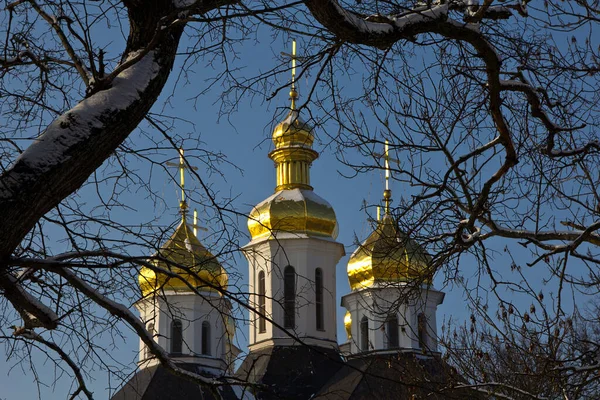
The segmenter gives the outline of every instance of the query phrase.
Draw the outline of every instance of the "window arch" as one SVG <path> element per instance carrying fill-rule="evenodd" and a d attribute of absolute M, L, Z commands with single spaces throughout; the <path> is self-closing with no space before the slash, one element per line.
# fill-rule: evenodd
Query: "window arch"
<path fill-rule="evenodd" d="M 387 346 L 389 349 L 398 348 L 399 346 L 399 334 L 398 319 L 396 315 L 390 315 L 386 322 Z"/>
<path fill-rule="evenodd" d="M 150 337 L 154 340 L 155 331 L 154 330 L 154 323 L 149 323 L 147 326 L 147 330 Z M 145 351 L 145 358 L 149 358 L 152 357 L 152 354 L 150 350 L 150 347 L 146 346 Z"/>
<path fill-rule="evenodd" d="M 323 274 L 321 268 L 317 268 L 315 271 L 315 294 L 316 316 L 316 330 L 325 330 L 324 325 L 324 315 L 323 292 Z"/>
<path fill-rule="evenodd" d="M 171 354 L 182 354 L 183 343 L 182 324 L 180 320 L 174 319 L 171 323 Z"/>
<path fill-rule="evenodd" d="M 287 266 L 284 270 L 284 328 L 295 329 L 295 312 L 296 282 L 296 278 L 295 269 L 291 266 Z"/>
<path fill-rule="evenodd" d="M 419 346 L 422 349 L 426 349 L 428 343 L 427 326 L 427 321 L 426 317 L 424 313 L 420 313 L 417 317 L 417 327 Z"/>
<path fill-rule="evenodd" d="M 368 320 L 367 316 L 363 316 L 360 322 L 360 347 L 361 351 L 368 351 L 369 349 L 369 333 Z"/>
<path fill-rule="evenodd" d="M 202 324 L 201 337 L 201 354 L 204 355 L 211 355 L 210 342 L 211 344 L 211 327 L 209 322 L 205 320 Z"/>
<path fill-rule="evenodd" d="M 266 333 L 266 320 L 265 316 L 266 312 L 266 294 L 265 275 L 265 271 L 260 271 L 258 275 L 258 308 L 259 314 L 258 318 L 259 322 L 259 333 Z"/>

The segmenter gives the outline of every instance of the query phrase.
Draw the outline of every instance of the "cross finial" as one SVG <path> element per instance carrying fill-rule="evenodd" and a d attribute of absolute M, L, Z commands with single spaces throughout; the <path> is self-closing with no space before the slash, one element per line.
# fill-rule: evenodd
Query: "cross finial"
<path fill-rule="evenodd" d="M 181 189 L 181 198 L 179 206 L 182 217 L 185 221 L 185 214 L 186 216 L 188 206 L 187 205 L 185 191 L 185 169 L 197 170 L 197 168 L 192 166 L 187 166 L 184 156 L 184 149 L 180 147 L 179 152 L 179 163 L 166 162 L 169 167 L 177 167 L 179 170 L 179 175 L 180 181 L 179 185 Z"/>
<path fill-rule="evenodd" d="M 292 53 L 290 54 L 282 52 L 281 54 L 286 57 L 290 57 L 292 64 L 292 75 L 290 95 L 291 105 L 290 107 L 292 111 L 296 109 L 296 101 L 298 98 L 298 94 L 295 83 L 296 77 L 296 60 L 300 59 L 296 54 L 296 41 L 294 38 L 292 41 Z"/>
<path fill-rule="evenodd" d="M 384 160 L 385 180 L 385 189 L 383 194 L 384 208 L 384 215 L 388 215 L 390 210 L 390 204 L 392 201 L 391 197 L 392 193 L 389 184 L 391 173 L 389 162 L 392 161 L 400 164 L 399 160 L 395 159 L 391 159 L 389 156 L 389 144 L 388 140 L 385 140 L 384 150 L 384 154 L 378 153 L 374 153 L 372 154 L 378 158 L 382 156 Z M 378 220 L 380 220 L 380 212 L 378 206 Z"/>
<path fill-rule="evenodd" d="M 392 201 L 391 196 L 391 191 L 389 188 L 390 171 L 389 162 L 389 143 L 387 139 L 385 141 L 384 155 L 385 169 L 385 188 L 384 192 L 385 214 L 389 214 L 389 210 L 391 201 Z"/>

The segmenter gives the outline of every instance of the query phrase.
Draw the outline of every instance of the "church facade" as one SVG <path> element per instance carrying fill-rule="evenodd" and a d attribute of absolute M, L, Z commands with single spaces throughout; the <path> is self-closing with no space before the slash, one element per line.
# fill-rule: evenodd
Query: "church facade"
<path fill-rule="evenodd" d="M 473 398 L 463 391 L 453 389 L 461 378 L 442 361 L 436 345 L 437 326 L 436 311 L 445 294 L 433 288 L 429 256 L 421 246 L 400 230 L 390 211 L 391 192 L 387 186 L 384 192 L 384 213 L 371 234 L 351 255 L 347 269 L 351 292 L 343 295 L 341 302 L 346 311 L 345 317 L 336 315 L 336 265 L 344 253 L 344 246 L 337 241 L 338 223 L 333 207 L 316 193 L 310 182 L 311 165 L 319 154 L 313 149 L 314 131 L 295 108 L 297 93 L 292 83 L 290 113 L 273 131 L 274 150 L 268 154 L 275 164 L 276 178 L 275 192 L 251 210 L 247 221 L 251 239 L 242 249 L 248 262 L 249 314 L 248 349 L 243 352 L 234 345 L 235 326 L 231 317 L 231 301 L 226 295 L 227 273 L 221 264 L 199 241 L 186 217 L 187 206 L 183 197 L 181 205 L 182 221 L 172 236 L 161 248 L 152 267 L 143 267 L 138 277 L 143 297 L 136 305 L 142 320 L 157 344 L 168 353 L 180 368 L 214 379 L 217 389 L 211 389 L 167 372 L 141 340 L 139 350 L 139 371 L 113 396 L 113 400 L 188 399 L 419 399 Z M 339 317 L 344 317 L 347 339 L 339 344 L 336 326 Z"/>

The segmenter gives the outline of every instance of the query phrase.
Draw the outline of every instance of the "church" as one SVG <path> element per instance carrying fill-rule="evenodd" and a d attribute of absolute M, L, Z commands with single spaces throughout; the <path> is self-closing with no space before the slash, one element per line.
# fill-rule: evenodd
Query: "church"
<path fill-rule="evenodd" d="M 274 150 L 267 155 L 275 163 L 276 179 L 274 193 L 253 208 L 247 222 L 251 240 L 241 249 L 248 262 L 249 291 L 248 348 L 243 351 L 234 346 L 235 323 L 231 315 L 232 300 L 227 294 L 228 272 L 197 238 L 194 224 L 188 221 L 185 193 L 180 203 L 181 223 L 151 261 L 154 267 L 142 267 L 138 276 L 141 298 L 135 305 L 150 335 L 181 369 L 199 374 L 215 384 L 209 387 L 170 373 L 140 339 L 138 371 L 111 399 L 116 400 L 266 399 L 461 399 L 478 397 L 459 387 L 462 380 L 457 372 L 444 362 L 437 348 L 437 307 L 444 301 L 444 294 L 432 286 L 433 272 L 427 252 L 399 228 L 390 211 L 389 169 L 386 144 L 386 188 L 383 193 L 383 212 L 372 232 L 352 253 L 347 266 L 347 277 L 336 277 L 336 264 L 345 254 L 344 246 L 337 241 L 338 223 L 333 207 L 317 194 L 310 181 L 311 166 L 319 154 L 313 149 L 314 131 L 303 119 L 296 107 L 297 94 L 293 67 L 290 113 L 273 130 Z M 343 319 L 347 336 L 341 344 L 337 334 L 336 279 L 349 279 L 351 291 L 341 296 L 341 305 L 347 310 Z M 185 162 L 182 154 L 179 166 L 183 177 Z"/>

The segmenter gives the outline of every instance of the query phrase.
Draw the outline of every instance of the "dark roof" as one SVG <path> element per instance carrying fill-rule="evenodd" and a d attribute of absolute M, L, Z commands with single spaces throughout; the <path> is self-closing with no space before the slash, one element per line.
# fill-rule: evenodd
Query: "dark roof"
<path fill-rule="evenodd" d="M 199 385 L 184 378 L 173 374 L 161 365 L 155 365 L 138 371 L 111 399 L 116 400 L 211 400 L 217 400 L 210 388 Z M 177 365 L 186 370 L 206 376 L 211 376 L 205 371 L 198 364 L 181 363 Z M 232 387 L 226 385 L 218 388 L 223 399 L 238 399 Z"/>
<path fill-rule="evenodd" d="M 256 389 L 254 394 L 257 399 L 269 400 L 273 399 L 282 400 L 291 400 L 310 399 L 343 365 L 343 361 L 339 353 L 333 349 L 296 345 L 298 346 L 272 346 L 249 353 L 236 373 L 238 379 L 264 385 Z"/>
<path fill-rule="evenodd" d="M 425 356 L 410 352 L 401 352 L 390 354 L 375 353 L 349 358 L 345 363 L 336 350 L 317 347 L 299 346 L 271 346 L 249 353 L 230 382 L 240 381 L 258 384 L 253 388 L 249 387 L 245 389 L 226 384 L 219 387 L 220 394 L 224 400 L 244 398 L 262 400 L 372 400 L 408 400 L 425 399 L 429 400 L 478 399 L 482 396 L 466 388 L 455 389 L 463 380 L 458 373 L 438 356 Z M 173 374 L 159 364 L 139 371 L 113 396 L 111 400 L 217 400 L 210 389 Z M 212 376 L 197 364 L 178 363 L 183 369 L 206 376 Z"/>
<path fill-rule="evenodd" d="M 453 389 L 456 384 L 462 382 L 460 376 L 438 356 L 424 356 L 410 352 L 406 353 L 382 354 L 375 353 L 360 357 L 350 358 L 346 364 L 325 384 L 313 398 L 323 400 L 361 400 L 365 399 L 390 400 L 399 400 L 426 399 L 430 400 L 453 399 L 477 399 L 478 397 L 473 391 L 466 389 Z"/>

